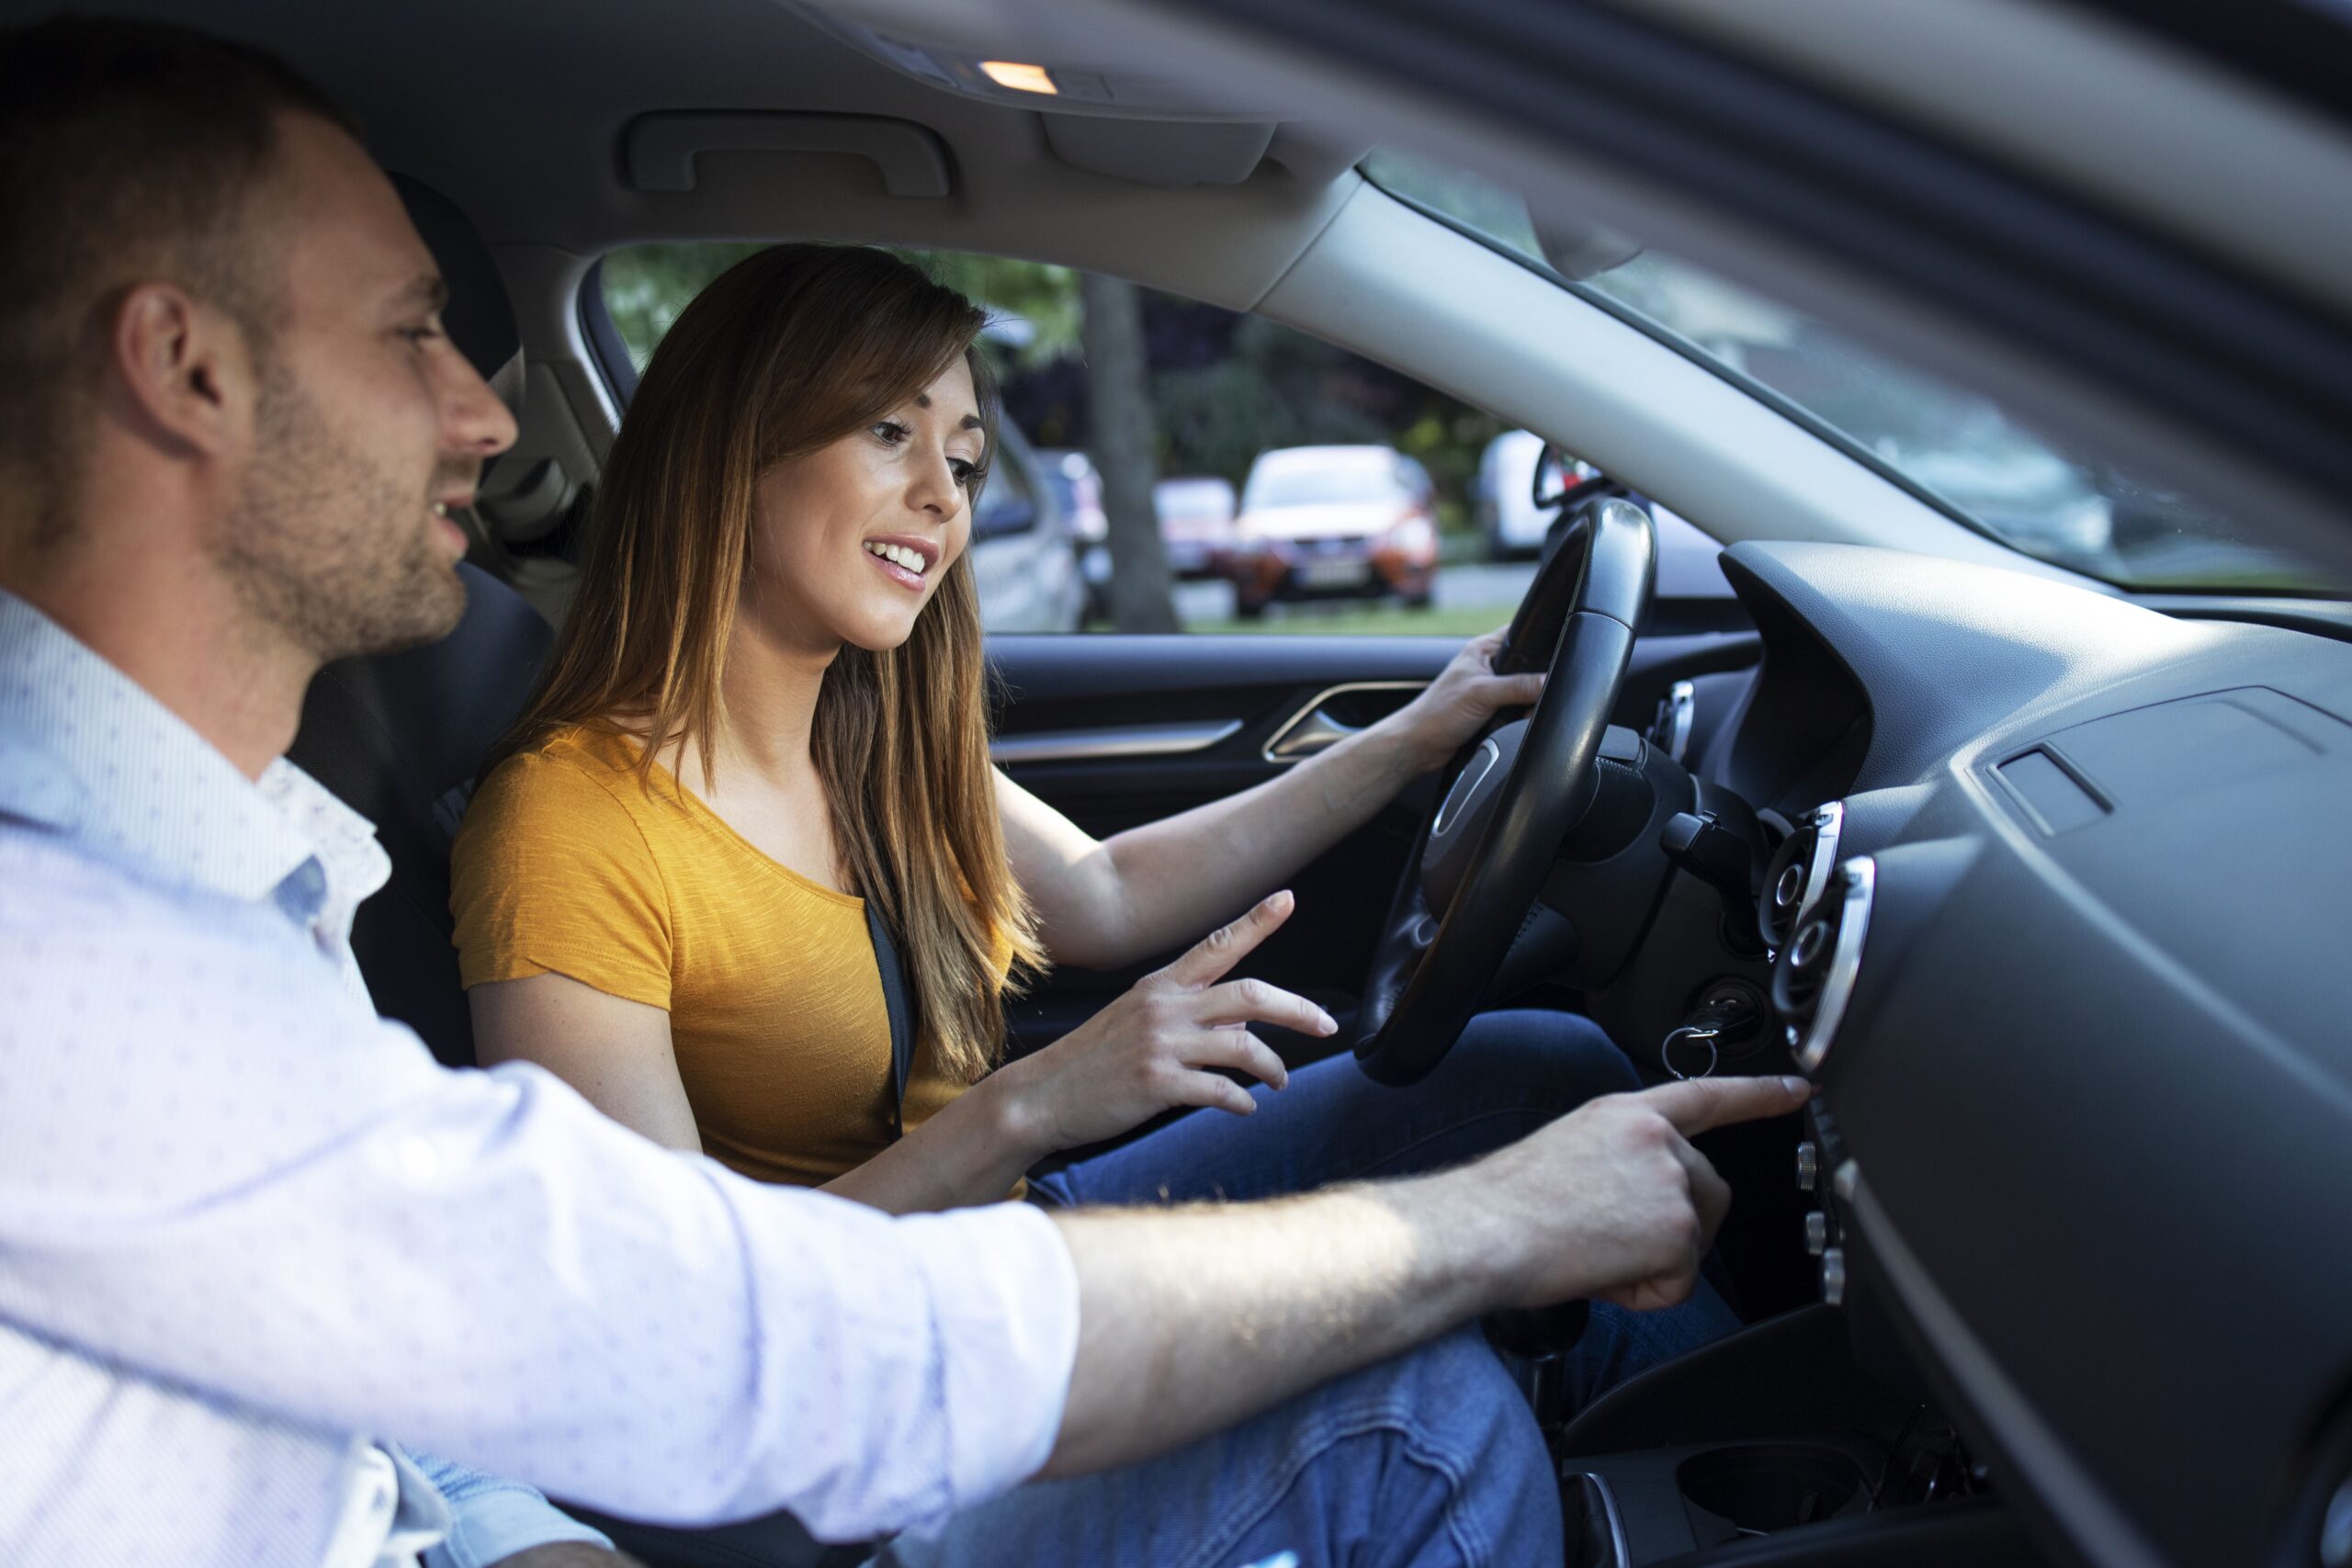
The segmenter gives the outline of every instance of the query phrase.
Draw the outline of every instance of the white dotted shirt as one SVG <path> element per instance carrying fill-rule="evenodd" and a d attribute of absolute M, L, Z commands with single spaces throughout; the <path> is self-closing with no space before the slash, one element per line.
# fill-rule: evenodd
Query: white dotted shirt
<path fill-rule="evenodd" d="M 687 1525 L 791 1508 L 822 1539 L 854 1540 L 935 1520 L 1019 1482 L 1042 1464 L 1058 1427 L 1076 1343 L 1076 1276 L 1052 1223 L 1025 1204 L 895 1219 L 826 1194 L 763 1187 L 636 1138 L 536 1067 L 447 1072 L 409 1031 L 375 1016 L 348 961 L 350 911 L 385 874 L 367 824 L 283 761 L 254 784 L 149 694 L 24 603 L 0 592 L 0 1562 L 318 1563 L 329 1551 L 371 1436 L 390 1438 L 620 1515 Z"/>

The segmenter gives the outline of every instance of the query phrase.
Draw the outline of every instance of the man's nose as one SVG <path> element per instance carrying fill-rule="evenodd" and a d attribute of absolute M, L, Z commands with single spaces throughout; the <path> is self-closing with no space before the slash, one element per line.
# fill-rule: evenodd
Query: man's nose
<path fill-rule="evenodd" d="M 517 424 L 514 415 L 464 355 L 454 352 L 448 356 L 456 362 L 444 406 L 445 431 L 449 447 L 482 462 L 512 447 L 517 436 Z"/>

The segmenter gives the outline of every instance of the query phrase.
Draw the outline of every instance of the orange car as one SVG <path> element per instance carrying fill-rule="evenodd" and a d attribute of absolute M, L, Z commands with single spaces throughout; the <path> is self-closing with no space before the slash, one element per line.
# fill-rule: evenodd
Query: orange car
<path fill-rule="evenodd" d="M 1420 464 L 1383 445 L 1283 447 L 1261 452 L 1251 466 L 1225 561 L 1225 574 L 1235 582 L 1237 614 L 1255 618 L 1275 599 L 1400 596 L 1407 606 L 1424 607 L 1431 601 L 1438 558 L 1432 481 Z"/>

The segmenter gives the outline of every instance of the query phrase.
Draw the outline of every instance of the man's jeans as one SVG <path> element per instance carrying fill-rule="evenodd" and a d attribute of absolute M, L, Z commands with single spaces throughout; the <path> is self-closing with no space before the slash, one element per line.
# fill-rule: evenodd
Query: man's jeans
<path fill-rule="evenodd" d="M 1236 1568 L 1293 1554 L 1300 1568 L 1478 1568 L 1560 1563 L 1564 1556 L 1556 1488 L 1543 1443 L 1517 1390 L 1475 1329 L 1464 1329 L 1409 1356 L 1345 1377 L 1228 1431 L 1159 1460 L 1075 1480 L 1035 1483 L 955 1517 L 933 1536 L 902 1535 L 878 1560 L 885 1568 Z"/>
<path fill-rule="evenodd" d="M 1300 1568 L 1408 1568 L 1556 1562 L 1563 1557 L 1555 1478 L 1520 1392 L 1473 1329 L 1349 1376 L 1162 1459 L 1099 1475 L 1035 1484 L 960 1515 L 932 1534 L 901 1538 L 880 1559 L 889 1568 L 978 1568 L 996 1564 L 1148 1564 L 1155 1568 L 1237 1568 L 1293 1555 Z M 1130 1204 L 1268 1197 L 1345 1180 L 1429 1170 L 1471 1158 L 1519 1137 L 1596 1095 L 1639 1087 L 1627 1061 L 1588 1020 L 1555 1013 L 1518 1011 L 1478 1018 L 1431 1077 L 1409 1089 L 1375 1086 L 1345 1056 L 1300 1069 L 1282 1092 L 1258 1088 L 1252 1117 L 1199 1111 L 1145 1138 L 1033 1182 L 1033 1200 L 1046 1204 Z M 1704 1287 L 1692 1302 L 1666 1313 L 1634 1315 L 1599 1303 L 1570 1364 L 1570 1397 L 1579 1404 L 1626 1376 L 1733 1329 L 1736 1320 Z"/>

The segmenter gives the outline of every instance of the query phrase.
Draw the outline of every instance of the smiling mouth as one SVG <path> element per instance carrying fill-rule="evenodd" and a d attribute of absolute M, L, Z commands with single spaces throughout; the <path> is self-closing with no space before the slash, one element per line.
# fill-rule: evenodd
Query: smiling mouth
<path fill-rule="evenodd" d="M 924 584 L 930 561 L 923 552 L 909 547 L 878 540 L 868 540 L 864 543 L 864 550 L 880 564 L 886 573 L 903 586 L 919 590 Z"/>

